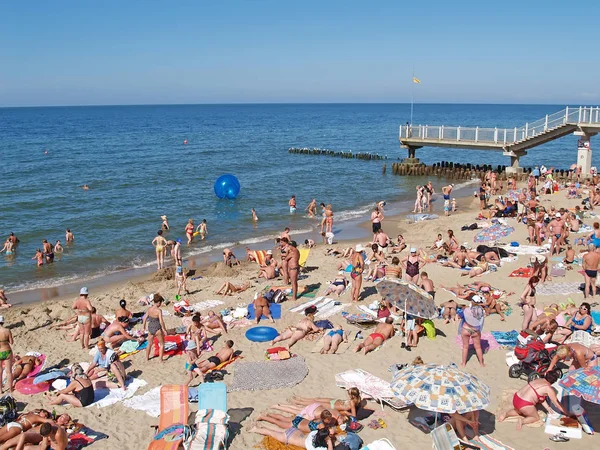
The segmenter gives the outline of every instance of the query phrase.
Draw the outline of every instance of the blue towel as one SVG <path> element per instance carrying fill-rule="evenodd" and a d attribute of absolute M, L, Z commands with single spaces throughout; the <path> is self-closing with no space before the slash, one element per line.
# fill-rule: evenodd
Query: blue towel
<path fill-rule="evenodd" d="M 280 319 L 281 317 L 281 304 L 275 303 L 271 303 L 269 307 L 272 315 L 273 319 Z M 255 313 L 254 306 L 252 303 L 248 305 L 248 319 L 253 320 L 255 319 Z M 261 318 L 262 319 L 267 319 L 263 314 Z"/>
<path fill-rule="evenodd" d="M 517 344 L 517 338 L 519 334 L 517 331 L 514 330 L 510 331 L 491 331 L 491 333 L 494 337 L 498 343 L 500 345 L 504 347 L 515 347 Z"/>

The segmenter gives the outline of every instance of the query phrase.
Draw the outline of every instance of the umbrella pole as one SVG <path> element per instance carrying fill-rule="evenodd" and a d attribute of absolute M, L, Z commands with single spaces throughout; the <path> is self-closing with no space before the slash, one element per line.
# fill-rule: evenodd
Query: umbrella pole
<path fill-rule="evenodd" d="M 405 305 L 404 309 L 405 317 L 405 327 L 404 331 L 405 337 L 405 345 L 407 349 L 409 348 L 408 345 L 408 334 L 407 323 L 408 319 L 407 306 L 407 300 L 405 297 Z"/>

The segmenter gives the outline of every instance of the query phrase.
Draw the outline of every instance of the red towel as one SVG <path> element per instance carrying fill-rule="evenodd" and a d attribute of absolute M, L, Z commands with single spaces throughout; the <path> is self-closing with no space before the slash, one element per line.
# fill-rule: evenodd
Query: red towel
<path fill-rule="evenodd" d="M 533 274 L 533 268 L 520 268 L 515 270 L 508 276 L 511 277 L 516 277 L 529 278 L 534 275 Z"/>

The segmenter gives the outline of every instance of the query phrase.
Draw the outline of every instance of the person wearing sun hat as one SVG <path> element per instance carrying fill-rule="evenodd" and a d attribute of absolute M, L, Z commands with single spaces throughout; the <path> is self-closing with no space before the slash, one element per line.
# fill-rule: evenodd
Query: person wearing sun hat
<path fill-rule="evenodd" d="M 360 292 L 362 284 L 362 275 L 364 271 L 365 266 L 365 262 L 363 256 L 364 247 L 360 244 L 356 244 L 352 257 L 352 267 L 350 275 L 353 281 L 352 283 L 351 298 L 354 303 L 359 301 Z"/>
<path fill-rule="evenodd" d="M 462 340 L 462 359 L 461 366 L 464 367 L 466 366 L 470 342 L 472 340 L 478 360 L 482 367 L 485 367 L 481 342 L 481 333 L 484 325 L 485 317 L 485 312 L 482 306 L 485 301 L 482 296 L 476 295 L 472 297 L 472 305 L 457 313 L 461 319 L 458 329 L 458 332 Z"/>
<path fill-rule="evenodd" d="M 92 304 L 88 297 L 89 293 L 87 286 L 80 289 L 80 296 L 75 301 L 72 307 L 77 313 L 77 320 L 81 330 L 81 344 L 83 350 L 88 348 L 92 330 Z"/>

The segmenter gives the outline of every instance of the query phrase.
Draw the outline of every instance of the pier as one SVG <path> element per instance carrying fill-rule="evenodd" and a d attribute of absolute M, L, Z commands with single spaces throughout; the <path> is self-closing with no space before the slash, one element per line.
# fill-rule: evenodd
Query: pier
<path fill-rule="evenodd" d="M 526 123 L 523 127 L 507 128 L 489 128 L 434 125 L 416 125 L 408 124 L 400 126 L 399 135 L 401 146 L 408 149 L 408 158 L 403 162 L 408 165 L 417 163 L 416 150 L 422 147 L 442 147 L 462 149 L 468 149 L 502 151 L 504 155 L 510 157 L 511 164 L 506 171 L 510 173 L 522 173 L 523 169 L 519 165 L 519 158 L 527 154 L 527 150 L 572 133 L 580 137 L 577 148 L 577 165 L 582 167 L 582 173 L 586 175 L 590 174 L 592 154 L 590 143 L 590 138 L 600 132 L 600 107 L 585 107 L 569 107 L 531 123 Z"/>

